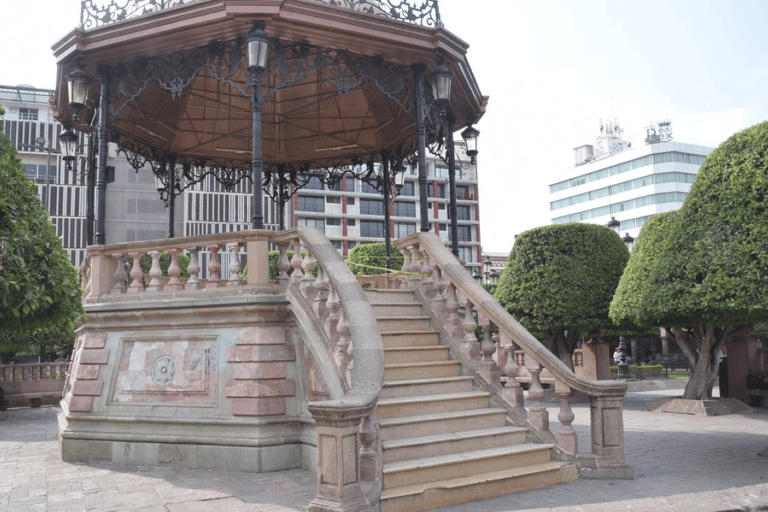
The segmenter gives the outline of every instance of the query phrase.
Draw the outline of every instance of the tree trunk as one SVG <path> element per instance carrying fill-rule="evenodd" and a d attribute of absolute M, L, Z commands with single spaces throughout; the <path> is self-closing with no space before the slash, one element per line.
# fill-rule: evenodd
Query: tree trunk
<path fill-rule="evenodd" d="M 551 332 L 546 335 L 547 348 L 564 363 L 567 367 L 573 371 L 572 351 L 569 347 L 569 339 L 564 331 Z"/>
<path fill-rule="evenodd" d="M 674 326 L 669 330 L 674 333 L 674 340 L 688 358 L 693 370 L 683 394 L 683 399 L 702 400 L 711 398 L 713 387 L 719 372 L 719 352 L 733 331 L 732 327 L 721 328 L 710 325 L 694 327 L 690 333 L 686 333 L 681 327 Z"/>

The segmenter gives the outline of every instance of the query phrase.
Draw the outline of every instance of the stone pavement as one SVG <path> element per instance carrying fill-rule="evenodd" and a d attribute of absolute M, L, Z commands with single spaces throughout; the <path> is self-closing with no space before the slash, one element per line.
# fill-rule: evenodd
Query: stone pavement
<path fill-rule="evenodd" d="M 705 511 L 768 510 L 768 458 L 756 454 L 768 447 L 768 407 L 760 407 L 752 414 L 708 417 L 646 412 L 643 406 L 655 398 L 679 395 L 680 390 L 661 390 L 630 392 L 627 397 L 625 414 L 626 452 L 635 469 L 635 480 L 582 480 L 559 486 L 444 508 L 444 512 L 494 512 L 524 510 L 569 512 L 582 511 Z M 314 474 L 301 470 L 258 474 L 100 463 L 74 464 L 61 462 L 56 441 L 56 406 L 36 409 L 11 409 L 7 421 L 0 421 L 0 511 L 103 511 L 134 510 L 152 512 L 213 511 L 283 512 L 304 510 L 314 495 L 316 482 Z M 588 450 L 588 404 L 574 404 L 575 422 L 583 452 Z M 549 409 L 554 424 L 558 409 L 555 405 Z"/>

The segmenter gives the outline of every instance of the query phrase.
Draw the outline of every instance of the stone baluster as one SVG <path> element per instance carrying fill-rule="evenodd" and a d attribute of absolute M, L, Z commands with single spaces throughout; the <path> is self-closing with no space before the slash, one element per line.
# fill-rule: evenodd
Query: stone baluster
<path fill-rule="evenodd" d="M 464 304 L 464 313 L 462 321 L 462 328 L 464 332 L 464 336 L 461 347 L 466 356 L 472 359 L 478 359 L 480 356 L 480 343 L 475 335 L 476 327 L 477 327 L 474 316 L 474 307 L 472 302 L 466 297 Z"/>
<path fill-rule="evenodd" d="M 193 290 L 202 288 L 199 278 L 201 268 L 199 264 L 199 250 L 196 246 L 188 249 L 190 261 L 188 265 L 187 270 L 189 277 L 185 286 L 185 289 L 189 290 Z"/>
<path fill-rule="evenodd" d="M 435 264 L 433 267 L 433 286 L 435 293 L 431 303 L 432 310 L 437 317 L 444 320 L 447 316 L 447 312 L 445 308 L 445 297 L 446 285 L 443 278 L 442 270 Z"/>
<path fill-rule="evenodd" d="M 502 346 L 506 353 L 506 360 L 503 367 L 503 371 L 506 378 L 506 382 L 502 391 L 502 397 L 520 413 L 524 413 L 524 395 L 522 387 L 517 380 L 520 368 L 517 363 L 516 350 L 517 347 L 511 339 L 502 333 L 502 341 L 507 341 Z"/>
<path fill-rule="evenodd" d="M 217 245 L 211 245 L 206 247 L 210 253 L 210 259 L 208 265 L 208 270 L 209 276 L 206 284 L 206 288 L 215 288 L 223 286 L 220 277 L 221 266 L 219 256 L 220 247 Z"/>
<path fill-rule="evenodd" d="M 446 327 L 454 338 L 463 336 L 463 331 L 461 328 L 461 320 L 457 313 L 458 313 L 460 306 L 457 299 L 456 290 L 455 286 L 449 282 L 446 288 L 447 295 L 446 296 L 445 309 L 447 313 L 446 322 Z"/>
<path fill-rule="evenodd" d="M 531 376 L 531 382 L 528 392 L 530 398 L 533 402 L 529 408 L 528 419 L 537 429 L 543 432 L 549 432 L 549 422 L 548 413 L 544 404 L 545 392 L 540 379 L 542 368 L 540 364 L 532 358 L 528 358 L 531 360 L 527 363 L 527 368 Z"/>
<path fill-rule="evenodd" d="M 410 260 L 410 248 L 406 248 L 402 251 L 403 257 L 403 263 L 401 267 L 401 271 L 404 272 L 410 272 L 411 261 Z"/>
<path fill-rule="evenodd" d="M 411 256 L 410 260 L 411 262 L 410 266 L 409 271 L 413 273 L 419 273 L 421 270 L 422 264 L 420 261 L 420 249 L 418 244 L 414 244 L 408 248 L 411 252 Z"/>
<path fill-rule="evenodd" d="M 291 266 L 288 256 L 288 243 L 278 243 L 279 257 L 277 267 L 278 272 L 277 279 L 277 284 L 281 287 L 286 287 L 289 279 L 287 271 Z"/>
<path fill-rule="evenodd" d="M 360 433 L 359 437 L 361 445 L 360 450 L 360 477 L 362 481 L 371 482 L 375 481 L 378 476 L 377 466 L 378 442 L 378 432 L 377 423 L 372 413 L 364 417 L 360 426 Z"/>
<path fill-rule="evenodd" d="M 115 271 L 113 276 L 114 284 L 111 291 L 112 294 L 121 294 L 126 293 L 127 288 L 126 283 L 128 277 L 126 274 L 124 266 L 124 261 L 126 257 L 126 253 L 118 253 L 112 255 L 116 261 Z"/>
<path fill-rule="evenodd" d="M 338 341 L 336 342 L 335 355 L 336 361 L 343 375 L 347 377 L 347 382 L 350 382 L 348 371 L 351 360 L 351 356 L 349 351 L 350 347 L 350 332 L 346 314 L 343 308 L 340 308 L 339 318 L 337 323 L 336 330 L 338 334 Z"/>
<path fill-rule="evenodd" d="M 229 277 L 227 282 L 227 286 L 240 286 L 240 277 L 241 267 L 239 253 L 241 248 L 240 244 L 236 242 L 236 243 L 227 244 L 226 248 L 230 255 L 230 263 L 228 268 L 229 272 Z"/>
<path fill-rule="evenodd" d="M 423 263 L 419 272 L 426 275 L 421 282 L 421 290 L 422 294 L 427 300 L 431 300 L 434 296 L 434 282 L 432 276 L 432 268 L 429 256 L 425 252 L 420 254 Z"/>
<path fill-rule="evenodd" d="M 165 291 L 177 291 L 185 289 L 179 278 L 181 273 L 181 271 L 178 260 L 180 249 L 174 248 L 168 250 L 169 258 L 170 260 L 168 270 L 169 281 L 164 288 Z"/>
<path fill-rule="evenodd" d="M 560 410 L 558 414 L 558 420 L 561 425 L 558 435 L 558 446 L 565 452 L 572 455 L 576 455 L 578 448 L 578 442 L 576 433 L 572 426 L 575 416 L 571 408 L 569 399 L 572 393 L 571 387 L 559 381 L 555 381 L 555 390 L 560 398 Z"/>
<path fill-rule="evenodd" d="M 338 342 L 338 334 L 337 325 L 339 320 L 341 305 L 340 300 L 332 283 L 329 283 L 329 287 L 328 298 L 326 302 L 327 314 L 325 321 L 325 329 L 329 340 L 333 347 Z"/>
<path fill-rule="evenodd" d="M 294 253 L 290 263 L 293 270 L 290 279 L 290 284 L 300 285 L 303 276 L 302 267 L 303 260 L 301 252 L 301 242 L 299 238 L 297 238 L 291 241 Z"/>
<path fill-rule="evenodd" d="M 129 255 L 132 259 L 132 266 L 129 274 L 131 278 L 131 284 L 127 291 L 130 293 L 137 293 L 145 291 L 143 280 L 143 272 L 140 265 L 140 259 L 143 253 L 130 253 Z"/>
<path fill-rule="evenodd" d="M 329 292 L 329 282 L 322 266 L 318 266 L 318 276 L 314 283 L 315 293 L 313 303 L 313 309 L 318 319 L 324 322 L 328 311 L 326 305 L 326 301 L 328 300 Z"/>
<path fill-rule="evenodd" d="M 480 375 L 488 382 L 496 386 L 500 386 L 500 371 L 493 358 L 493 356 L 496 351 L 496 345 L 493 338 L 493 330 L 494 326 L 490 320 L 483 315 L 479 315 L 479 324 L 482 328 L 484 333 L 480 348 L 481 360 L 479 370 Z"/>
<path fill-rule="evenodd" d="M 313 274 L 314 269 L 317 267 L 317 260 L 312 254 L 308 254 L 303 260 L 302 267 L 303 275 L 300 286 L 300 289 L 307 301 L 312 301 L 317 291 L 315 284 L 316 279 Z"/>
<path fill-rule="evenodd" d="M 152 264 L 149 273 L 151 279 L 147 289 L 148 292 L 154 292 L 162 290 L 162 271 L 160 265 L 160 260 L 161 254 L 159 250 L 149 251 L 149 253 L 152 259 Z"/>

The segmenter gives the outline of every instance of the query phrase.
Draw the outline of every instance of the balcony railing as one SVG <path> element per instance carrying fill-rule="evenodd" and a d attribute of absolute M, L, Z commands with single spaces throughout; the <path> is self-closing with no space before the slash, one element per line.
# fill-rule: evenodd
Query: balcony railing
<path fill-rule="evenodd" d="M 442 25 L 438 4 L 438 0 L 307 0 L 333 6 L 358 11 L 377 16 L 381 16 L 426 27 L 436 27 Z M 190 3 L 195 0 L 81 0 L 81 13 L 80 26 L 86 29 L 93 28 L 145 15 Z"/>

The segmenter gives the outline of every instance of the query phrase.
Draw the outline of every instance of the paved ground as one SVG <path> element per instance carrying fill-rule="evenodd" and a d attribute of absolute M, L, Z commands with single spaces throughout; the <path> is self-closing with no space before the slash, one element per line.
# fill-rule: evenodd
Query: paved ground
<path fill-rule="evenodd" d="M 758 408 L 756 414 L 704 417 L 645 412 L 644 405 L 652 399 L 680 393 L 674 389 L 630 393 L 627 397 L 625 419 L 627 457 L 635 464 L 636 479 L 601 481 L 581 480 L 557 487 L 533 491 L 442 509 L 447 512 L 495 512 L 519 510 L 556 511 L 697 511 L 768 510 L 768 458 L 756 454 L 768 447 L 768 407 Z M 311 472 L 296 470 L 267 474 L 254 474 L 98 463 L 74 464 L 61 462 L 56 443 L 56 406 L 36 409 L 11 409 L 7 421 L 0 422 L 0 511 L 102 511 L 133 510 L 158 512 L 213 511 L 285 512 L 304 509 L 314 495 L 315 477 Z M 576 404 L 574 408 L 582 449 L 587 448 L 589 440 L 587 432 L 588 412 L 587 404 Z M 556 418 L 557 407 L 549 413 Z"/>

